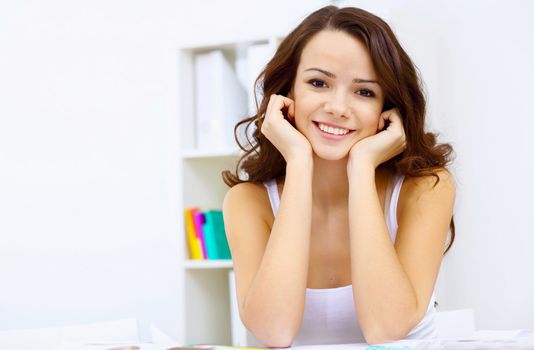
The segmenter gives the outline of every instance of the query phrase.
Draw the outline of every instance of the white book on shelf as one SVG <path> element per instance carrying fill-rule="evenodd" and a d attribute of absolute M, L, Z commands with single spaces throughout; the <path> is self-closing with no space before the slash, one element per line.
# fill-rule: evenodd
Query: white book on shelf
<path fill-rule="evenodd" d="M 276 48 L 270 43 L 263 44 L 258 44 L 247 46 L 247 77 L 246 86 L 248 93 L 248 111 L 249 115 L 254 115 L 257 111 L 254 96 L 254 91 L 260 104 L 263 98 L 262 91 L 256 87 L 254 83 L 256 79 L 265 67 L 274 54 Z"/>
<path fill-rule="evenodd" d="M 247 95 L 245 89 L 239 81 L 232 67 L 220 49 L 204 53 L 195 54 L 195 74 L 196 148 L 206 150 L 214 150 L 230 148 L 235 145 L 234 132 L 234 127 L 236 123 L 247 116 Z"/>

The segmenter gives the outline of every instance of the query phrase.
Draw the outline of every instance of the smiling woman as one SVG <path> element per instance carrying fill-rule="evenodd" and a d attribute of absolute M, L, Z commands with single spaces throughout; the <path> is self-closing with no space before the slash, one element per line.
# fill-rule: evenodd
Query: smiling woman
<path fill-rule="evenodd" d="M 240 316 L 246 327 L 265 345 L 283 348 L 292 344 L 317 344 L 362 342 L 375 343 L 405 338 L 435 338 L 434 288 L 444 251 L 449 249 L 454 239 L 453 211 L 455 196 L 454 180 L 446 169 L 452 149 L 448 144 L 437 144 L 433 134 L 425 132 L 425 101 L 415 67 L 385 21 L 361 9 L 328 6 L 313 13 L 288 35 L 256 81 L 264 96 L 255 115 L 240 122 L 235 128 L 256 126 L 248 146 L 239 145 L 246 152 L 238 163 L 234 174 L 229 171 L 223 173 L 224 180 L 230 187 L 223 204 L 225 226 L 233 258 Z M 246 180 L 237 176 L 244 171 Z M 449 226 L 451 235 L 446 245 Z"/>
<path fill-rule="evenodd" d="M 352 146 L 359 140 L 376 133 L 379 126 L 380 113 L 384 103 L 384 97 L 380 85 L 376 83 L 376 73 L 366 47 L 357 39 L 343 31 L 333 30 L 324 30 L 313 36 L 303 50 L 294 83 L 287 96 L 295 101 L 295 123 L 297 128 L 309 141 L 316 157 L 328 160 L 335 160 L 345 157 Z"/>

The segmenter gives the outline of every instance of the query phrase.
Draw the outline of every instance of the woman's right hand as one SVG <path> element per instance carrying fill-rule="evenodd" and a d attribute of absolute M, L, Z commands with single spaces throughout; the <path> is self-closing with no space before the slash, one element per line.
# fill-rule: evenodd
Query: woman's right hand
<path fill-rule="evenodd" d="M 296 126 L 293 126 L 288 120 L 295 124 L 294 119 L 295 110 L 294 101 L 287 97 L 281 95 L 271 94 L 263 122 L 261 126 L 261 131 L 280 152 L 287 163 L 294 160 L 311 158 L 312 154 L 312 148 L 309 142 L 304 135 L 297 130 Z M 288 119 L 284 118 L 282 110 L 287 110 Z"/>

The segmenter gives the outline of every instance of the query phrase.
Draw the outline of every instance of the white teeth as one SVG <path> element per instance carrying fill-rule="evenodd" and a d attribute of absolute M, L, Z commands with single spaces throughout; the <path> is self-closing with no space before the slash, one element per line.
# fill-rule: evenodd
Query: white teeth
<path fill-rule="evenodd" d="M 336 128 L 329 126 L 325 125 L 321 123 L 318 123 L 318 125 L 321 130 L 330 134 L 339 135 L 344 135 L 348 133 L 350 131 L 347 129 Z"/>

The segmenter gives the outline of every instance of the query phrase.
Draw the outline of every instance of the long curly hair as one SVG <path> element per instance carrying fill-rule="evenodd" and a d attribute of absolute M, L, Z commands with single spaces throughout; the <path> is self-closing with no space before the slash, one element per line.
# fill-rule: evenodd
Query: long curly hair
<path fill-rule="evenodd" d="M 272 58 L 255 81 L 255 90 L 261 91 L 263 96 L 269 97 L 273 94 L 287 96 L 294 82 L 300 58 L 304 47 L 314 35 L 323 30 L 343 31 L 364 43 L 368 50 L 376 71 L 379 83 L 385 94 L 383 111 L 396 107 L 402 116 L 407 142 L 407 150 L 378 166 L 409 177 L 434 176 L 436 180 L 434 186 L 439 182 L 438 172 L 446 167 L 452 161 L 453 150 L 450 144 L 437 144 L 435 134 L 424 130 L 425 123 L 426 103 L 418 70 L 400 44 L 388 24 L 378 17 L 364 10 L 352 7 L 340 8 L 333 6 L 326 6 L 314 12 L 303 20 L 280 44 Z M 257 113 L 238 122 L 234 129 L 236 142 L 244 153 L 237 163 L 234 174 L 229 169 L 222 172 L 223 181 L 230 187 L 243 182 L 260 182 L 285 175 L 286 167 L 285 159 L 273 144 L 261 132 L 261 124 L 268 105 L 268 98 L 263 98 L 260 104 L 255 93 Z M 449 240 L 445 253 L 451 248 L 455 238 L 454 218 L 451 218 Z M 247 145 L 243 145 L 239 140 L 239 130 L 244 127 Z"/>

